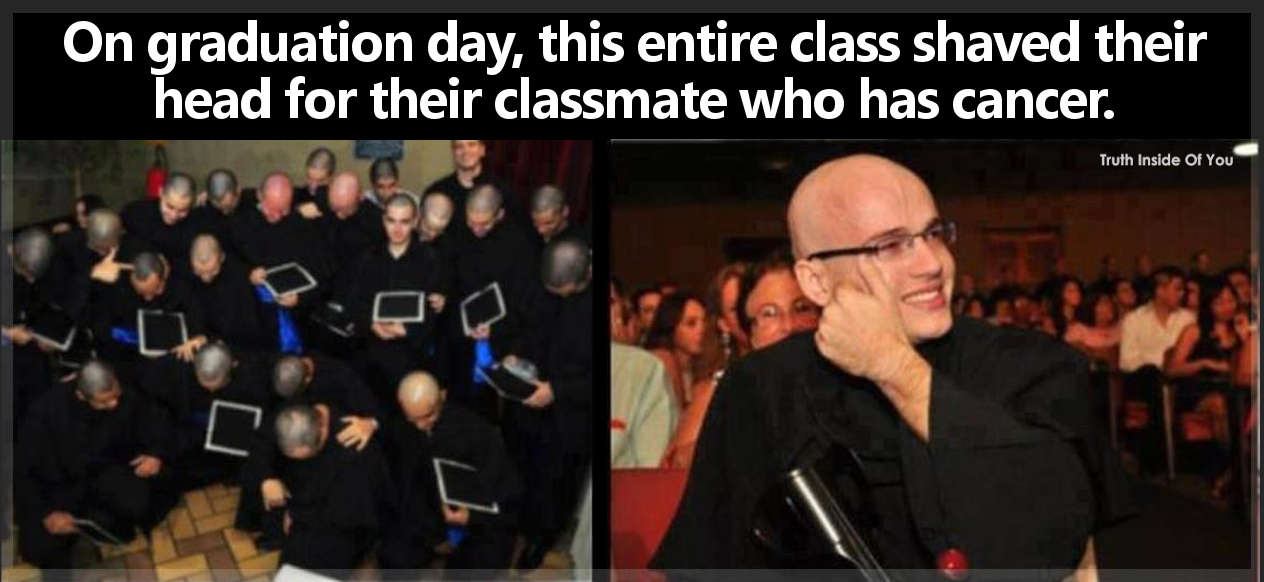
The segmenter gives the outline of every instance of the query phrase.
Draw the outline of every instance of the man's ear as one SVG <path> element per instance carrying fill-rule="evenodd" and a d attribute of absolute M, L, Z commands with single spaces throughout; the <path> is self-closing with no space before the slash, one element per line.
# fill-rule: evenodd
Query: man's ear
<path fill-rule="evenodd" d="M 503 207 L 498 209 L 496 214 L 495 217 L 495 221 L 498 222 L 502 220 L 504 216 L 505 212 L 505 211 Z"/>
<path fill-rule="evenodd" d="M 832 286 L 830 278 L 820 262 L 804 259 L 798 259 L 794 266 L 795 276 L 802 291 L 812 302 L 822 307 L 829 303 L 832 296 Z"/>
<path fill-rule="evenodd" d="M 564 204 L 561 211 L 562 218 L 565 219 L 569 217 L 569 206 L 568 204 Z"/>

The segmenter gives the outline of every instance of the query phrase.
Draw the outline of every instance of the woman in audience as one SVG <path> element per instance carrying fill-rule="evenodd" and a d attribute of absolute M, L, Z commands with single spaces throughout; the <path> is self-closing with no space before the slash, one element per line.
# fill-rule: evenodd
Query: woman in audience
<path fill-rule="evenodd" d="M 1076 319 L 1069 324 L 1063 337 L 1065 341 L 1086 354 L 1095 362 L 1103 363 L 1108 370 L 1117 366 L 1121 336 L 1121 329 L 1117 306 L 1110 295 L 1103 293 L 1093 293 L 1078 311 Z"/>
<path fill-rule="evenodd" d="M 1064 337 L 1070 323 L 1076 321 L 1076 314 L 1083 302 L 1083 287 L 1079 280 L 1073 277 L 1068 277 L 1062 283 L 1057 294 L 1053 299 L 1052 309 L 1048 316 L 1052 321 L 1055 337 Z"/>
<path fill-rule="evenodd" d="M 645 348 L 661 359 L 671 381 L 678 410 L 683 410 L 692 400 L 692 387 L 696 369 L 703 352 L 703 341 L 706 329 L 707 315 L 704 303 L 693 294 L 679 291 L 662 299 L 646 334 Z"/>
<path fill-rule="evenodd" d="M 715 321 L 719 339 L 720 357 L 713 367 L 716 371 L 724 369 L 730 361 L 746 354 L 750 348 L 749 341 L 744 330 L 739 326 L 737 305 L 741 278 L 746 269 L 745 263 L 737 262 L 723 266 L 713 279 L 708 289 L 706 298 L 709 312 L 715 315 Z"/>
<path fill-rule="evenodd" d="M 1213 495 L 1220 498 L 1228 484 L 1230 472 L 1226 471 L 1227 461 L 1224 450 L 1228 445 L 1229 433 L 1226 402 L 1224 390 L 1228 389 L 1234 363 L 1244 342 L 1235 328 L 1235 316 L 1238 312 L 1238 304 L 1234 290 L 1223 278 L 1207 279 L 1198 291 L 1201 296 L 1197 320 L 1182 331 L 1165 366 L 1164 374 L 1178 380 L 1176 410 L 1196 410 L 1210 416 L 1214 439 L 1221 444 L 1220 453 L 1212 462 L 1210 474 L 1214 479 L 1212 489 Z"/>
<path fill-rule="evenodd" d="M 977 296 L 969 298 L 964 307 L 964 315 L 965 315 L 979 319 L 983 319 L 986 317 L 983 298 Z"/>
<path fill-rule="evenodd" d="M 751 349 L 758 350 L 774 344 L 794 333 L 815 329 L 820 316 L 820 309 L 803 294 L 793 273 L 793 258 L 786 251 L 779 251 L 755 265 L 740 279 L 737 316 L 739 324 L 750 339 Z M 667 467 L 687 467 L 691 464 L 694 450 L 709 404 L 723 374 L 721 369 L 716 375 L 698 384 L 695 390 L 695 399 L 686 409 L 664 456 L 663 465 Z"/>

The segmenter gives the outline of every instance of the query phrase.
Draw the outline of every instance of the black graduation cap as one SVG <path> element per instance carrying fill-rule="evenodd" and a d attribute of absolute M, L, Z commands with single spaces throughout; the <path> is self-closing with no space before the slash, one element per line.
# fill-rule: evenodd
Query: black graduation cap
<path fill-rule="evenodd" d="M 420 291 L 381 291 L 374 298 L 373 322 L 419 323 L 424 321 L 425 309 L 425 293 Z"/>
<path fill-rule="evenodd" d="M 93 520 L 74 517 L 73 521 L 79 532 L 86 537 L 93 543 L 98 546 L 117 545 L 123 545 L 122 541 Z"/>
<path fill-rule="evenodd" d="M 150 357 L 160 357 L 167 354 L 172 349 L 188 341 L 187 330 L 183 313 L 176 312 L 172 313 L 158 310 L 138 310 L 137 321 L 140 354 Z"/>
<path fill-rule="evenodd" d="M 76 328 L 74 320 L 65 311 L 51 307 L 39 311 L 28 321 L 28 328 L 33 336 L 38 340 L 55 348 L 60 352 L 67 352 L 73 344 L 76 336 Z"/>
<path fill-rule="evenodd" d="M 486 287 L 469 295 L 462 301 L 460 310 L 464 329 L 467 335 L 472 334 L 479 327 L 484 325 L 489 326 L 506 316 L 505 302 L 498 282 L 493 282 Z"/>
<path fill-rule="evenodd" d="M 266 270 L 264 284 L 274 296 L 279 296 L 292 293 L 301 293 L 314 288 L 318 285 L 314 277 L 299 263 L 292 262 L 276 266 Z"/>
<path fill-rule="evenodd" d="M 216 399 L 212 403 L 208 428 L 204 446 L 204 450 L 240 457 L 248 457 L 250 442 L 262 419 L 262 409 L 258 407 L 230 401 Z"/>
<path fill-rule="evenodd" d="M 433 461 L 441 500 L 444 504 L 465 507 L 471 510 L 492 514 L 499 514 L 499 505 L 479 478 L 479 473 L 476 467 L 448 459 L 435 457 Z"/>
<path fill-rule="evenodd" d="M 354 335 L 354 320 L 345 310 L 341 304 L 334 302 L 324 302 L 314 309 L 311 315 L 311 319 L 340 337 L 349 338 Z"/>
<path fill-rule="evenodd" d="M 537 389 L 535 382 L 535 366 L 529 362 L 519 359 L 512 365 L 507 365 L 504 361 L 498 362 L 487 368 L 478 368 L 478 373 L 497 393 L 502 398 L 515 401 L 522 401 L 530 397 Z"/>

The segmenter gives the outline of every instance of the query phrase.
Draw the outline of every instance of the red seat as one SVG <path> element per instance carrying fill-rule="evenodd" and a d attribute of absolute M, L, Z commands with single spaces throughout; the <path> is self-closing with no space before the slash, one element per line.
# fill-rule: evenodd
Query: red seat
<path fill-rule="evenodd" d="M 688 473 L 688 469 L 614 469 L 611 476 L 611 543 L 613 566 L 618 569 L 643 569 L 661 542 L 670 524 L 682 494 Z"/>

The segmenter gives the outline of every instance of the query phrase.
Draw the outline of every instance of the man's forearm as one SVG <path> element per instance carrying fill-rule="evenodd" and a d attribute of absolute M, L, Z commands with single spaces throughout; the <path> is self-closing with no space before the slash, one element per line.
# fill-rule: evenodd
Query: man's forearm
<path fill-rule="evenodd" d="M 899 367 L 899 371 L 891 380 L 875 382 L 898 412 L 902 419 L 923 442 L 930 442 L 930 399 L 932 374 L 930 365 L 916 353 L 910 350 L 911 357 L 907 357 L 907 362 Z"/>

